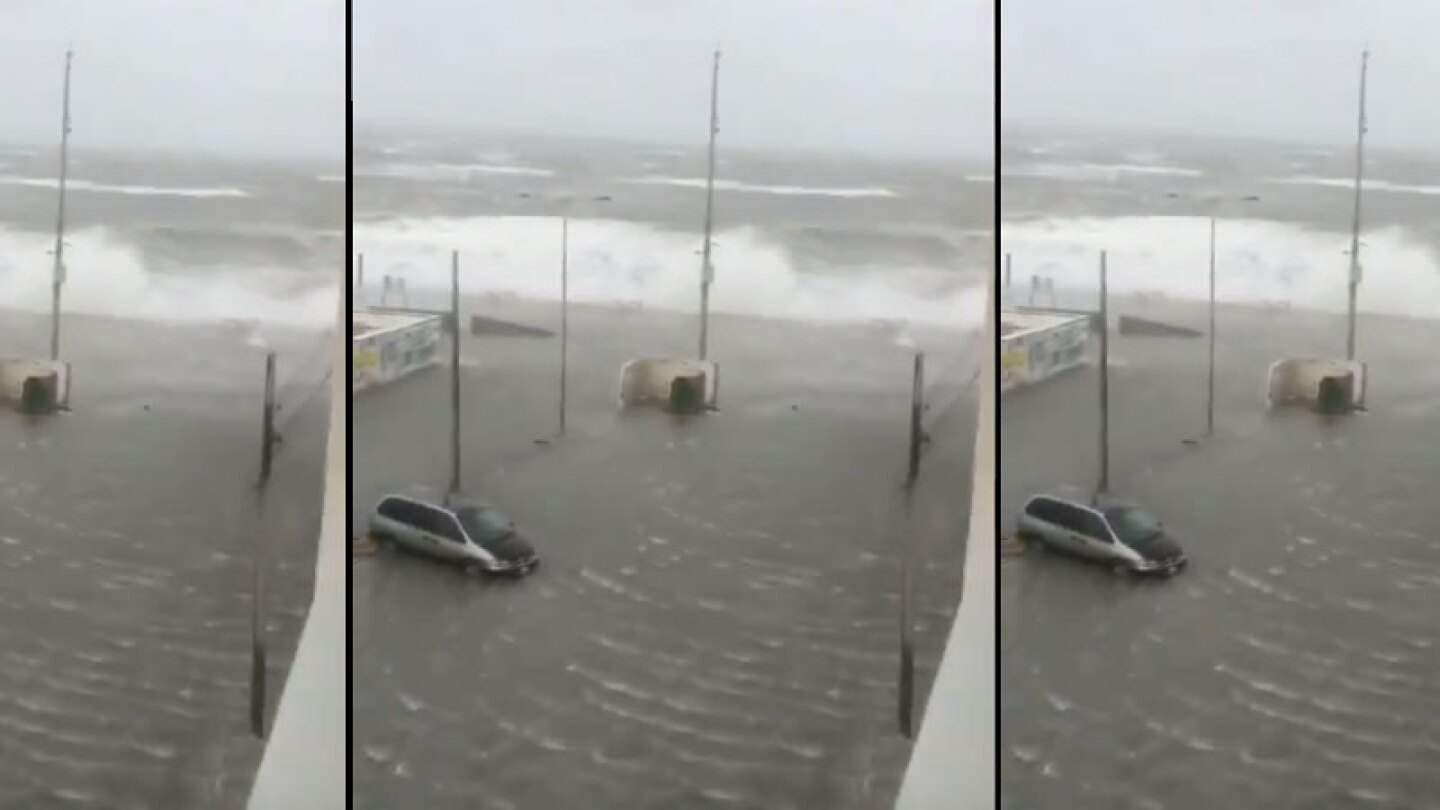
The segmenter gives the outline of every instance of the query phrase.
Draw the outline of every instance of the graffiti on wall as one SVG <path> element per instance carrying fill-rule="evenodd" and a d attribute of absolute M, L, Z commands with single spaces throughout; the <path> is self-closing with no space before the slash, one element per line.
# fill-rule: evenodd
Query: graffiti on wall
<path fill-rule="evenodd" d="M 1029 353 L 1024 344 L 1024 338 L 1012 341 L 1007 341 L 1002 347 L 1000 362 L 1001 376 L 1001 386 L 1003 390 L 1022 384 L 1028 379 L 1029 361 Z"/>
<path fill-rule="evenodd" d="M 352 345 L 352 391 L 357 391 L 381 381 L 380 368 L 380 356 L 378 350 L 374 348 L 370 341 L 366 341 Z"/>
<path fill-rule="evenodd" d="M 1089 337 L 1087 320 L 1077 319 L 1051 328 L 1002 339 L 1001 356 L 1001 391 L 1040 381 L 1083 363 Z"/>
<path fill-rule="evenodd" d="M 440 330 L 438 319 L 430 319 L 407 327 L 374 335 L 355 341 L 352 345 L 352 392 L 392 381 L 419 369 L 438 363 Z"/>
<path fill-rule="evenodd" d="M 381 364 L 385 372 L 386 379 L 393 379 L 417 369 L 433 364 L 438 360 L 439 346 L 439 333 L 438 324 L 428 323 L 395 333 L 392 340 L 387 341 L 382 352 Z"/>

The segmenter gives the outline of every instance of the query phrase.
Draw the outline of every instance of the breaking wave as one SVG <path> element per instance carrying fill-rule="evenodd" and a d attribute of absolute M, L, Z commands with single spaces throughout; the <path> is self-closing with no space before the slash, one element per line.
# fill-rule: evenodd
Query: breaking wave
<path fill-rule="evenodd" d="M 1125 217 L 1117 218 L 1053 218 L 1005 222 L 1001 229 L 1002 252 L 1013 254 L 1015 279 L 1036 275 L 1053 277 L 1058 288 L 1093 289 L 1098 286 L 1098 254 L 1108 251 L 1108 284 L 1114 292 L 1156 294 L 1203 301 L 1208 295 L 1209 220 L 1197 217 Z M 1277 221 L 1225 219 L 1218 224 L 1216 299 L 1236 303 L 1285 303 L 1297 308 L 1324 311 L 1345 310 L 1349 233 L 1310 229 Z M 1440 256 L 1405 228 L 1391 227 L 1366 233 L 1362 257 L 1365 270 L 1357 304 L 1361 311 L 1440 319 Z"/>
<path fill-rule="evenodd" d="M 980 322 L 985 299 L 978 278 L 965 276 L 951 268 L 917 265 L 870 266 L 838 274 L 800 273 L 785 248 L 751 227 L 717 232 L 714 251 L 715 276 L 711 304 L 716 312 L 811 321 L 858 321 L 893 320 L 939 326 L 970 327 Z M 354 224 L 356 250 L 364 254 L 368 286 L 374 288 L 382 274 L 405 278 L 410 289 L 448 290 L 451 250 L 460 251 L 462 286 L 472 292 L 503 293 L 545 300 L 559 298 L 560 220 L 540 217 L 477 217 L 463 218 L 394 219 Z M 571 300 L 586 303 L 636 304 L 665 310 L 692 311 L 698 308 L 700 234 L 611 220 L 571 220 L 569 272 Z"/>
<path fill-rule="evenodd" d="M 64 311 L 169 322 L 247 320 L 304 328 L 326 328 L 334 319 L 336 285 L 318 285 L 310 278 L 300 280 L 292 269 L 240 264 L 184 273 L 153 272 L 139 249 L 103 227 L 82 229 L 67 235 L 67 281 L 63 294 Z M 53 235 L 0 228 L 0 309 L 47 312 L 50 308 Z"/>

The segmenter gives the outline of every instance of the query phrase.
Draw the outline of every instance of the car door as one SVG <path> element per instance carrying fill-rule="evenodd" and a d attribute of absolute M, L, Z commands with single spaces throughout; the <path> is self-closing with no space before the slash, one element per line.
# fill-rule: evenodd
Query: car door
<path fill-rule="evenodd" d="M 1068 531 L 1061 511 L 1062 503 L 1047 497 L 1034 497 L 1026 506 L 1021 528 L 1037 535 L 1042 542 L 1064 550 L 1070 550 Z"/>
<path fill-rule="evenodd" d="M 447 511 L 433 510 L 435 514 L 433 530 L 437 546 L 437 553 L 445 558 L 458 561 L 469 561 L 471 558 L 466 537 L 454 515 Z"/>
<path fill-rule="evenodd" d="M 439 524 L 437 510 L 426 504 L 411 501 L 409 511 L 409 523 L 412 528 L 407 544 L 412 551 L 433 556 L 445 556 L 436 530 Z"/>
<path fill-rule="evenodd" d="M 371 522 L 371 530 L 389 537 L 399 542 L 404 542 L 402 535 L 410 531 L 410 518 L 407 510 L 408 502 L 393 496 L 384 498 L 377 507 L 375 515 Z"/>
<path fill-rule="evenodd" d="M 427 516 L 425 506 L 412 500 L 401 498 L 392 498 L 387 504 L 386 517 L 396 525 L 394 540 L 399 544 L 410 550 L 425 553 L 429 552 L 427 537 Z"/>
<path fill-rule="evenodd" d="M 1082 553 L 1089 557 L 1102 560 L 1111 560 L 1120 555 L 1107 523 L 1101 515 L 1093 509 L 1077 508 L 1078 513 L 1077 540 L 1083 547 Z"/>
<path fill-rule="evenodd" d="M 1059 544 L 1072 553 L 1087 557 L 1094 557 L 1096 549 L 1087 531 L 1088 527 L 1086 518 L 1089 511 L 1075 504 L 1057 502 L 1053 508 L 1055 525 L 1060 529 Z"/>

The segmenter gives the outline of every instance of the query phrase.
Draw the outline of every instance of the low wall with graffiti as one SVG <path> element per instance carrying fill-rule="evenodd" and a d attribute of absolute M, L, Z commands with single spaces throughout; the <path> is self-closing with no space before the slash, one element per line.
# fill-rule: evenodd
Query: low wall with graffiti
<path fill-rule="evenodd" d="M 1003 319 L 1000 353 L 1000 383 L 1002 392 L 1038 382 L 1082 364 L 1085 359 L 1089 341 L 1089 325 L 1087 315 L 1042 315 L 1031 313 L 1004 313 Z"/>
<path fill-rule="evenodd" d="M 366 312 L 352 314 L 352 393 L 395 381 L 416 371 L 438 364 L 441 322 L 439 317 Z"/>

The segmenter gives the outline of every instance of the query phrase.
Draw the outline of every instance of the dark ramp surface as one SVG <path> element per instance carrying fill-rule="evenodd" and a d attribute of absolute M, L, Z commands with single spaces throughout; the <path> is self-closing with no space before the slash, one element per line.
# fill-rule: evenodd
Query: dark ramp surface
<path fill-rule="evenodd" d="M 472 579 L 422 559 L 386 552 L 357 560 L 354 569 L 354 806 L 358 808 L 673 808 L 677 807 L 874 808 L 893 802 L 908 750 L 895 729 L 899 486 L 903 478 L 911 367 L 909 356 L 876 328 L 832 329 L 718 317 L 712 336 L 722 370 L 720 413 L 684 420 L 651 410 L 620 414 L 616 406 L 619 366 L 631 356 L 692 352 L 694 319 L 653 313 L 576 308 L 572 313 L 571 433 L 544 448 L 531 442 L 555 432 L 555 342 L 466 338 L 466 488 L 505 508 L 534 539 L 545 562 L 527 581 Z M 355 400 L 355 488 L 360 504 L 417 483 L 443 490 L 447 475 L 448 373 L 436 369 Z M 974 413 L 968 398 L 939 422 L 929 470 L 954 482 L 924 493 L 930 524 L 921 600 L 922 682 L 928 683 L 956 601 L 966 502 L 949 495 L 966 491 Z M 952 358 L 961 355 L 961 336 L 931 336 Z"/>
<path fill-rule="evenodd" d="M 1440 465 L 1440 364 L 1432 355 L 1440 323 L 1364 318 L 1359 325 L 1361 356 L 1370 363 L 1369 414 L 1327 419 L 1306 411 L 1265 412 L 1264 369 L 1280 355 L 1330 354 L 1343 345 L 1344 320 L 1328 316 L 1223 308 L 1219 319 L 1217 436 L 1190 448 L 1180 442 L 1204 431 L 1205 344 L 1119 338 L 1114 342 L 1112 490 L 1154 508 L 1192 556 L 1192 567 L 1171 582 L 1134 582 L 1059 556 L 1034 553 L 1006 560 L 1002 568 L 1002 793 L 1005 807 L 1128 808 L 1440 808 L 1440 623 L 1440 504 L 1435 497 Z M 1011 521 L 1026 496 L 1043 489 L 1085 497 L 1094 481 L 1095 372 L 1089 368 L 1002 399 L 1002 520 Z M 1202 325 L 1205 310 L 1175 305 L 1166 320 Z"/>
<path fill-rule="evenodd" d="M 67 319 L 65 351 L 74 368 L 73 413 L 35 420 L 0 409 L 0 807 L 181 809 L 242 806 L 259 760 L 260 745 L 248 736 L 249 618 L 253 523 L 250 488 L 257 465 L 263 356 L 231 328 L 179 327 L 76 317 Z M 262 528 L 272 551 L 270 609 L 273 708 L 309 601 L 318 518 L 326 416 L 324 390 L 299 408 L 309 384 L 299 379 L 282 389 L 293 412 L 275 467 L 275 495 Z M 0 345 L 17 352 L 37 352 L 48 333 L 45 320 L 0 311 Z M 280 341 L 282 382 L 302 365 L 318 337 L 294 336 Z"/>

